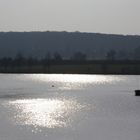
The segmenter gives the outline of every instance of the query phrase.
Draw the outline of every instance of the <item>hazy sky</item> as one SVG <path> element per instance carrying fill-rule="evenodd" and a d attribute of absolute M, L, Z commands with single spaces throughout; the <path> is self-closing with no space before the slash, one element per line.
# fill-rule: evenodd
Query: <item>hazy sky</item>
<path fill-rule="evenodd" d="M 123 34 L 140 34 L 140 0 L 0 0 L 0 31 L 48 31 L 46 30 L 55 31 L 71 31 L 92 32 L 112 33 Z"/>

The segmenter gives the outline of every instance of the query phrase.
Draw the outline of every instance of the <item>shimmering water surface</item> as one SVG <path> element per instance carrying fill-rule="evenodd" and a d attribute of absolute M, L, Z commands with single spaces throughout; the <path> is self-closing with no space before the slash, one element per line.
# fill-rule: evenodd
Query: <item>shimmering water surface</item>
<path fill-rule="evenodd" d="M 140 140 L 140 98 L 134 96 L 134 90 L 140 87 L 139 83 L 140 77 L 138 76 L 120 76 L 111 75 L 107 76 L 103 75 L 77 75 L 43 74 L 1 74 L 0 77 L 0 140 L 46 140 L 44 139 L 53 140 L 84 140 L 86 139 L 91 140 L 95 139 L 96 140 Z"/>

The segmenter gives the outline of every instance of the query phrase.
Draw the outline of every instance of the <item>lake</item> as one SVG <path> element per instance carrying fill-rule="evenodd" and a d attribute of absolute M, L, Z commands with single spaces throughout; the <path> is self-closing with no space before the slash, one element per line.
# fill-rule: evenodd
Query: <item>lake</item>
<path fill-rule="evenodd" d="M 134 90 L 140 87 L 139 83 L 140 79 L 140 76 L 116 75 L 93 75 L 49 74 L 0 74 L 0 140 L 70 140 L 140 140 L 140 97 L 134 96 Z"/>

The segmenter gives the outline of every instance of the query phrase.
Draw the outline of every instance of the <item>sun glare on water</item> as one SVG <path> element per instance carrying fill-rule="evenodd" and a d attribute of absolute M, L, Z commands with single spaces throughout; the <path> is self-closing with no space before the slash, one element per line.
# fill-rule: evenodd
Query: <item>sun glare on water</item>
<path fill-rule="evenodd" d="M 15 109 L 17 113 L 14 116 L 14 120 L 17 124 L 24 125 L 32 125 L 35 127 L 44 127 L 51 128 L 62 127 L 66 127 L 72 120 L 71 116 L 73 115 L 84 107 L 85 106 L 81 105 L 75 101 L 74 100 L 70 100 L 62 99 L 63 100 L 55 99 L 28 99 L 26 100 L 20 100 L 10 101 L 9 104 L 10 105 Z"/>
<path fill-rule="evenodd" d="M 31 79 L 34 81 L 43 82 L 56 82 L 67 83 L 71 83 L 75 84 L 73 83 L 90 84 L 88 83 L 97 84 L 110 83 L 123 80 L 124 79 L 121 79 L 116 76 L 110 75 L 112 76 L 100 75 L 86 75 L 70 74 L 50 74 L 52 75 L 46 74 L 41 74 L 35 75 L 37 74 L 31 74 L 33 75 L 29 75 L 25 76 L 26 78 Z"/>
<path fill-rule="evenodd" d="M 11 117 L 14 122 L 14 124 L 21 125 L 38 127 L 53 128 L 68 127 L 81 113 L 87 111 L 89 107 L 90 108 L 88 104 L 84 102 L 73 97 L 72 98 L 68 98 L 60 96 L 54 96 L 50 97 L 46 95 L 46 96 L 41 97 L 41 92 L 38 97 L 39 98 L 28 98 L 27 94 L 24 98 L 16 98 L 17 95 L 13 96 L 10 98 L 12 96 L 8 96 L 8 98 L 6 98 L 11 100 L 6 101 L 6 107 L 10 108 L 13 115 L 13 118 L 11 115 Z M 84 87 L 84 85 L 92 84 L 92 85 L 108 83 L 118 82 L 123 79 L 115 76 L 93 75 L 66 75 L 62 74 L 58 75 L 54 74 L 50 75 L 40 74 L 36 75 L 32 74 L 33 75 L 24 75 L 24 80 L 33 84 L 29 85 L 33 88 L 36 87 L 33 91 L 40 89 L 43 86 L 46 91 L 50 90 L 52 95 L 56 95 L 55 93 L 57 89 L 60 93 L 61 90 L 70 90 L 77 89 L 80 87 Z M 55 86 L 53 87 L 48 85 L 52 85 L 55 84 Z M 54 90 L 55 92 L 52 91 Z"/>

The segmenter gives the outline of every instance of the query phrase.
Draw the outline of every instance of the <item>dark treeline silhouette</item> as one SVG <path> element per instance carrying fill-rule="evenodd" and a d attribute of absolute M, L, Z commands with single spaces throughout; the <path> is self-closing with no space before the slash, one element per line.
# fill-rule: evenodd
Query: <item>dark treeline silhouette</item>
<path fill-rule="evenodd" d="M 53 53 L 55 54 L 52 54 L 49 52 L 41 58 L 31 56 L 27 57 L 26 57 L 21 53 L 23 52 L 18 52 L 15 57 L 1 57 L 0 60 L 0 66 L 13 66 L 18 67 L 23 66 L 40 65 L 47 65 L 51 62 L 52 63 L 58 63 L 58 64 L 62 62 L 80 62 L 86 62 L 86 63 L 94 61 L 95 63 L 95 61 L 100 62 L 98 61 L 111 62 L 121 62 L 139 62 L 140 60 L 140 47 L 137 47 L 134 52 L 134 59 L 118 59 L 116 58 L 117 54 L 116 51 L 111 49 L 106 53 L 106 57 L 103 59 L 97 59 L 99 60 L 92 58 L 94 59 L 87 59 L 87 55 L 84 53 L 79 51 L 74 53 L 69 59 L 66 59 L 62 57 L 60 53 L 56 52 Z M 124 57 L 124 52 L 120 52 L 120 54 L 118 54 L 120 57 Z"/>
<path fill-rule="evenodd" d="M 3 73 L 71 73 L 100 74 L 140 74 L 140 60 L 116 60 L 115 55 L 117 54 L 112 50 L 110 50 L 106 55 L 106 59 L 104 60 L 88 60 L 87 61 L 86 56 L 84 53 L 78 52 L 74 53 L 70 60 L 63 59 L 63 57 L 57 52 L 56 52 L 52 55 L 48 52 L 42 59 L 35 57 L 29 56 L 31 57 L 25 57 L 21 54 L 23 53 L 18 53 L 14 58 L 10 57 L 4 57 L 0 59 L 0 72 Z"/>

